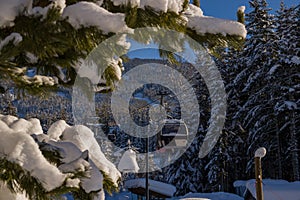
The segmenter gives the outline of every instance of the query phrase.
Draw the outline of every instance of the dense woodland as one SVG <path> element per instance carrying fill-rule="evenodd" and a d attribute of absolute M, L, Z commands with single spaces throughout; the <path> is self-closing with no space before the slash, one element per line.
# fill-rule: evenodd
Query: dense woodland
<path fill-rule="evenodd" d="M 300 5 L 293 7 L 286 7 L 282 2 L 279 10 L 272 14 L 265 0 L 251 0 L 245 18 L 247 37 L 244 43 L 240 44 L 238 48 L 234 45 L 225 48 L 221 46 L 215 47 L 213 57 L 223 78 L 227 94 L 227 114 L 224 128 L 217 144 L 207 156 L 200 159 L 198 153 L 209 123 L 210 107 L 209 94 L 199 74 L 191 81 L 197 92 L 200 107 L 201 119 L 197 136 L 188 150 L 174 163 L 158 172 L 150 174 L 154 179 L 173 184 L 178 188 L 177 195 L 181 195 L 190 192 L 233 191 L 233 181 L 238 180 L 245 180 L 254 178 L 254 164 L 253 159 L 255 150 L 263 145 L 267 150 L 267 154 L 262 161 L 264 178 L 283 179 L 290 181 L 300 181 L 300 175 L 300 69 Z M 62 101 L 62 105 L 55 105 L 57 109 L 53 112 L 47 108 L 44 115 L 42 110 L 38 113 L 34 113 L 36 109 L 32 109 L 32 113 L 29 117 L 35 116 L 40 118 L 45 127 L 58 119 L 65 119 L 68 123 L 73 124 L 69 96 L 69 90 L 61 90 L 66 93 L 61 97 L 51 97 L 54 101 Z M 36 103 L 46 101 L 35 96 L 29 98 L 26 89 L 20 88 L 28 96 L 22 100 L 10 101 L 6 94 L 5 98 L 1 98 L 1 113 L 6 114 L 13 114 L 18 115 L 18 110 L 30 111 L 30 105 L 22 106 L 21 101 L 27 101 Z M 107 107 L 106 100 L 102 99 L 97 108 L 102 123 L 107 123 L 111 120 L 110 111 Z M 117 128 L 115 144 L 122 146 L 130 138 Z M 159 62 L 167 63 L 174 68 L 187 67 L 187 63 L 171 63 L 163 57 Z M 131 138 L 133 147 L 144 149 L 142 141 Z M 80 53 L 79 49 L 70 49 L 64 52 L 70 54 Z M 135 61 L 125 61 L 123 66 L 133 67 Z M 4 88 L 12 83 L 3 80 L 1 88 L 5 93 Z M 11 92 L 19 93 L 17 87 L 12 86 Z M 176 111 L 170 110 L 172 116 L 178 117 Z M 71 60 L 60 60 L 69 66 Z M 165 99 L 165 103 L 172 102 L 167 95 Z M 65 83 L 61 82 L 62 87 L 68 87 Z M 69 70 L 70 77 L 73 70 Z M 18 86 L 20 80 L 16 80 Z M 108 126 L 105 132 L 109 132 Z M 25 58 L 20 55 L 19 59 Z M 46 62 L 44 59 L 39 62 Z M 150 86 L 146 89 L 151 90 Z"/>
<path fill-rule="evenodd" d="M 194 144 L 182 159 L 168 169 L 166 180 L 173 183 L 181 189 L 179 193 L 183 194 L 190 191 L 216 191 L 220 190 L 233 191 L 233 181 L 238 180 L 245 180 L 254 178 L 254 152 L 258 147 L 263 146 L 267 149 L 267 156 L 262 160 L 263 168 L 263 174 L 264 178 L 282 179 L 293 181 L 299 180 L 300 168 L 299 164 L 300 154 L 299 148 L 300 134 L 299 130 L 300 122 L 300 112 L 299 108 L 300 98 L 299 80 L 300 76 L 300 33 L 299 25 L 300 6 L 288 8 L 281 4 L 281 8 L 273 16 L 265 1 L 250 1 L 251 11 L 247 12 L 245 20 L 248 36 L 241 50 L 227 49 L 223 52 L 222 58 L 215 58 L 224 79 L 228 96 L 228 106 L 226 124 L 220 139 L 215 147 L 204 160 L 196 157 L 199 148 L 198 143 Z"/>

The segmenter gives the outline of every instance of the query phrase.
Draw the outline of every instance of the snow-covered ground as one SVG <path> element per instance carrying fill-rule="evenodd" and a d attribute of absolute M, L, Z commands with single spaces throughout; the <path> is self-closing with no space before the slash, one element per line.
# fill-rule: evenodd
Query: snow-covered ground
<path fill-rule="evenodd" d="M 299 181 L 293 182 L 289 182 L 285 180 L 264 179 L 263 182 L 263 191 L 264 199 L 267 200 L 281 199 L 294 200 L 300 200 L 300 183 Z M 244 181 L 235 181 L 234 183 L 234 187 L 239 189 L 241 194 L 247 192 L 244 190 L 248 190 L 249 194 L 250 192 L 253 197 L 256 197 L 255 179 L 250 179 L 252 180 Z"/>
<path fill-rule="evenodd" d="M 237 195 L 229 193 L 221 192 L 218 192 L 214 193 L 193 193 L 187 194 L 183 196 L 179 197 L 170 198 L 167 200 L 243 200 L 243 198 Z M 123 191 L 118 194 L 114 194 L 113 196 L 106 196 L 106 200 L 137 200 L 137 196 L 127 191 Z"/>

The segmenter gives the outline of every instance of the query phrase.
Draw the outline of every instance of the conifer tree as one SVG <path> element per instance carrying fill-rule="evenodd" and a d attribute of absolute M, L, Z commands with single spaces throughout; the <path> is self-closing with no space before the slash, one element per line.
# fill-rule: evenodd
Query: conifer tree
<path fill-rule="evenodd" d="M 8 7 L 7 12 L 0 12 L 0 78 L 12 80 L 18 88 L 33 92 L 49 91 L 57 86 L 69 86 L 73 84 L 78 73 L 78 66 L 97 45 L 124 29 L 128 30 L 146 27 L 156 27 L 174 30 L 186 34 L 205 46 L 214 54 L 218 54 L 217 49 L 228 44 L 233 47 L 239 46 L 243 40 L 244 34 L 238 33 L 224 35 L 223 33 L 200 33 L 187 25 L 185 12 L 190 7 L 187 0 L 179 1 L 179 11 L 169 10 L 158 10 L 150 4 L 140 8 L 132 2 L 128 4 L 116 4 L 116 1 L 109 0 L 97 1 L 93 0 L 85 2 L 76 0 L 56 1 L 38 0 L 28 1 L 24 0 L 18 7 Z M 71 19 L 76 12 L 67 13 L 67 9 L 79 8 L 81 6 L 92 7 L 112 15 L 123 14 L 124 20 L 123 26 L 107 30 L 105 24 L 101 27 L 96 24 L 81 23 L 77 24 Z M 4 160 L 5 165 L 1 165 L 1 172 L 7 172 L 6 168 L 12 165 L 19 170 L 12 176 L 8 173 L 2 175 L 0 180 L 7 181 L 11 184 L 16 182 L 21 191 L 26 191 L 31 198 L 41 199 L 45 192 L 37 179 L 31 179 L 29 174 L 17 165 Z M 109 62 L 114 58 L 113 51 L 123 51 L 126 55 L 125 47 L 116 44 L 111 51 L 107 50 L 107 60 L 102 60 L 107 67 L 102 78 L 106 81 L 102 83 L 111 90 L 120 78 L 118 74 L 122 66 L 119 58 L 113 62 Z M 193 184 L 186 187 L 183 191 L 199 191 L 200 187 L 195 185 L 202 176 L 199 171 L 197 177 L 190 180 Z M 190 174 L 196 168 L 201 161 L 197 160 L 186 164 Z M 81 190 L 77 190 L 73 193 L 79 198 L 85 197 L 92 199 L 93 194 L 87 194 Z M 70 188 L 63 187 L 49 193 L 45 198 L 51 197 L 56 193 L 67 192 Z M 104 189 L 111 191 L 113 185 L 108 178 L 104 176 Z M 48 160 L 60 162 L 53 156 L 54 152 L 50 152 L 50 156 L 46 153 Z M 11 6 L 11 1 L 1 1 L 0 7 L 5 9 L 6 3 Z M 32 181 L 34 185 L 26 185 L 26 179 Z M 0 92 L 2 93 L 8 89 L 1 85 Z M 188 181 L 181 178 L 181 187 Z M 199 6 L 200 1 L 194 1 L 195 5 Z M 76 173 L 76 178 L 84 176 Z M 145 42 L 144 38 L 139 38 L 141 42 Z M 174 55 L 168 55 L 171 61 Z M 17 179 L 21 173 L 22 180 Z M 240 28 L 244 26 L 237 23 Z M 8 181 L 6 175 L 10 176 Z M 196 150 L 190 153 L 195 154 Z M 54 163 L 58 166 L 61 163 Z M 79 18 L 84 16 L 79 16 L 75 21 Z"/>
<path fill-rule="evenodd" d="M 289 148 L 296 149 L 298 138 L 287 138 L 287 134 L 293 136 L 294 131 L 294 127 L 298 126 L 298 121 L 295 97 L 297 96 L 295 79 L 293 78 L 297 73 L 298 57 L 294 52 L 298 51 L 296 45 L 299 39 L 299 34 L 295 32 L 297 30 L 296 25 L 298 22 L 295 8 L 287 9 L 282 8 L 275 19 L 269 14 L 266 1 L 262 0 L 254 0 L 249 3 L 253 9 L 247 16 L 246 21 L 249 38 L 246 40 L 243 51 L 237 55 L 233 54 L 235 58 L 233 62 L 229 62 L 233 67 L 232 69 L 235 77 L 228 86 L 229 106 L 233 111 L 234 115 L 231 119 L 231 130 L 238 133 L 242 130 L 248 134 L 243 138 L 247 140 L 248 150 L 244 153 L 249 156 L 248 159 L 252 159 L 252 155 L 255 149 L 260 146 L 265 146 L 268 150 L 268 157 L 264 160 L 270 168 L 266 170 L 265 174 L 269 177 L 280 178 L 284 177 L 291 179 L 288 175 L 284 173 L 286 166 L 282 166 L 284 162 L 283 152 L 289 152 L 288 156 L 295 158 L 293 165 L 297 167 L 298 159 L 297 151 L 287 151 L 288 144 L 292 144 Z M 248 164 L 248 172 L 253 173 L 252 166 L 252 160 Z M 297 180 L 298 172 L 294 167 L 294 179 Z"/>
<path fill-rule="evenodd" d="M 0 67 L 2 78 L 7 78 L 12 80 L 19 86 L 32 91 L 37 90 L 42 86 L 47 87 L 52 87 L 55 85 L 72 85 L 77 74 L 76 67 L 80 59 L 84 59 L 95 47 L 106 39 L 115 34 L 114 30 L 106 31 L 104 27 L 82 24 L 78 27 L 70 22 L 64 9 L 72 6 L 76 6 L 82 1 L 74 0 L 68 0 L 63 4 L 64 1 L 55 1 L 51 2 L 44 0 L 34 0 L 32 5 L 25 5 L 21 4 L 14 19 L 7 20 L 0 24 L 0 40 L 2 40 L 0 48 Z M 214 47 L 224 45 L 224 40 L 231 45 L 238 45 L 241 41 L 240 35 L 230 35 L 224 36 L 221 34 L 200 34 L 187 27 L 186 23 L 183 19 L 183 13 L 188 7 L 188 0 L 178 2 L 181 7 L 177 12 L 173 11 L 160 11 L 154 8 L 150 4 L 143 9 L 134 4 L 134 1 L 128 1 L 132 4 L 122 4 L 109 0 L 102 1 L 89 1 L 90 4 L 84 3 L 85 6 L 89 5 L 100 6 L 109 12 L 114 13 L 123 13 L 125 20 L 125 26 L 134 29 L 141 27 L 158 27 L 170 29 L 185 33 L 200 42 L 207 45 L 213 52 Z M 111 87 L 117 79 L 114 75 L 115 71 L 105 70 L 106 84 Z M 29 70 L 34 70 L 36 75 L 41 75 L 41 77 L 35 76 L 28 76 Z M 31 3 L 24 0 L 24 2 Z"/>
<path fill-rule="evenodd" d="M 296 129 L 299 125 L 299 101 L 297 101 L 297 96 L 299 96 L 299 91 L 297 88 L 297 83 L 299 70 L 299 56 L 300 52 L 299 43 L 299 13 L 300 15 L 299 5 L 296 7 L 286 8 L 282 2 L 281 7 L 277 14 L 277 22 L 276 31 L 278 38 L 278 49 L 279 55 L 278 64 L 273 69 L 276 82 L 276 94 L 279 94 L 278 100 L 274 109 L 276 113 L 277 117 L 276 117 L 278 125 L 278 134 L 282 136 L 281 142 L 286 143 L 286 148 L 282 149 L 281 152 L 287 154 L 289 159 L 292 164 L 293 174 L 291 178 L 288 174 L 284 174 L 288 179 L 299 180 L 299 155 L 297 149 L 298 149 L 299 137 L 297 137 Z M 289 167 L 285 165 L 283 167 L 283 172 Z M 288 132 L 289 133 L 288 137 L 283 133 Z"/>

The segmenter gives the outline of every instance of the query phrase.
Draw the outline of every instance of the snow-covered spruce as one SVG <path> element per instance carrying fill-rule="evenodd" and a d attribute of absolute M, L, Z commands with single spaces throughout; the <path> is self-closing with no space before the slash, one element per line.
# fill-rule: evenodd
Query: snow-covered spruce
<path fill-rule="evenodd" d="M 61 187 L 81 188 L 87 193 L 91 192 L 95 193 L 94 199 L 104 199 L 103 186 L 104 179 L 102 172 L 107 176 L 114 187 L 117 187 L 121 175 L 114 165 L 106 159 L 94 137 L 93 133 L 89 128 L 80 125 L 76 126 L 70 126 L 62 120 L 55 122 L 49 129 L 48 134 L 44 134 L 39 120 L 35 118 L 27 120 L 8 115 L 0 115 L 0 133 L 1 137 L 0 146 L 0 159 L 4 159 L 19 166 L 26 171 L 40 183 L 45 191 L 48 192 Z M 44 151 L 51 152 L 58 152 L 59 162 L 57 163 L 49 162 L 43 154 Z M 1 191 L 6 190 L 5 183 L 6 179 L 1 181 L 5 182 L 1 186 Z M 77 173 L 82 173 L 83 176 L 76 177 Z"/>
<path fill-rule="evenodd" d="M 133 33 L 135 28 L 155 26 L 158 27 L 170 28 L 179 31 L 185 31 L 173 27 L 188 27 L 185 33 L 191 36 L 198 35 L 206 40 L 206 34 L 211 34 L 219 36 L 222 42 L 217 43 L 222 46 L 225 44 L 231 45 L 232 36 L 238 41 L 246 36 L 246 30 L 244 25 L 235 21 L 220 19 L 204 16 L 201 9 L 192 5 L 187 6 L 188 0 L 111 0 L 112 5 L 119 7 L 119 12 L 114 12 L 102 1 L 93 2 L 81 1 L 76 1 L 72 4 L 65 0 L 52 0 L 45 3 L 28 0 L 2 0 L 0 3 L 0 28 L 5 29 L 11 26 L 11 30 L 24 30 L 17 33 L 9 33 L 0 36 L 0 51 L 7 50 L 0 62 L 9 65 L 8 70 L 6 68 L 6 73 L 21 85 L 26 85 L 35 86 L 39 88 L 43 86 L 52 86 L 57 85 L 62 82 L 67 83 L 72 83 L 77 74 L 69 71 L 73 71 L 72 67 L 76 68 L 78 61 L 88 55 L 94 47 L 115 33 Z M 119 81 L 120 71 L 118 68 L 119 58 L 112 53 L 108 53 L 105 60 L 109 61 L 107 67 L 112 69 L 104 87 L 94 88 L 97 91 L 108 90 L 114 87 L 112 83 Z M 25 30 L 13 27 L 19 27 L 27 23 L 32 24 L 31 20 L 35 21 L 37 29 L 46 30 L 50 32 L 32 32 L 32 29 Z M 45 70 L 41 70 L 34 76 L 27 76 L 26 73 L 29 68 L 40 68 L 46 63 Z M 25 68 L 25 73 L 21 74 L 10 70 L 11 66 L 20 66 Z M 144 16 L 144 14 L 149 17 L 148 21 L 136 20 L 136 16 Z M 19 52 L 25 52 L 26 59 L 17 59 Z M 153 24 L 152 21 L 159 18 L 162 24 Z M 129 7 L 125 8 L 131 12 L 123 12 L 124 5 Z M 163 24 L 170 24 L 169 27 L 160 26 Z M 102 79 L 96 85 L 103 84 Z M 43 41 L 48 38 L 54 41 Z M 72 56 L 65 56 L 72 52 Z M 167 12 L 170 16 L 165 18 Z M 128 51 L 120 53 L 125 55 Z M 165 19 L 167 23 L 163 22 Z"/>

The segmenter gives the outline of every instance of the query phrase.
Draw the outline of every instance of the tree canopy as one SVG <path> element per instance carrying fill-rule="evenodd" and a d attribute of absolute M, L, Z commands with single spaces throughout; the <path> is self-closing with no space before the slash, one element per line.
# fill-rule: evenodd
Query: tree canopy
<path fill-rule="evenodd" d="M 229 46 L 240 47 L 246 33 L 244 25 L 234 21 L 218 19 L 204 16 L 196 1 L 193 6 L 187 0 L 173 1 L 175 0 L 151 1 L 125 0 L 82 1 L 74 0 L 56 0 L 52 1 L 44 0 L 35 0 L 9 1 L 1 1 L 0 28 L 0 63 L 1 77 L 13 80 L 18 87 L 25 88 L 32 90 L 59 85 L 72 85 L 75 79 L 82 61 L 99 44 L 117 33 L 123 33 L 134 32 L 135 29 L 143 27 L 154 27 L 174 30 L 186 34 L 209 49 L 210 53 L 217 54 L 219 47 Z M 107 65 L 112 70 L 105 70 L 103 77 L 104 81 L 108 87 L 113 86 L 114 81 L 118 81 L 119 77 L 114 75 L 119 73 L 124 57 L 116 58 L 112 55 L 107 55 Z M 139 42 L 145 42 L 142 38 Z M 173 58 L 169 54 L 167 58 Z"/>

